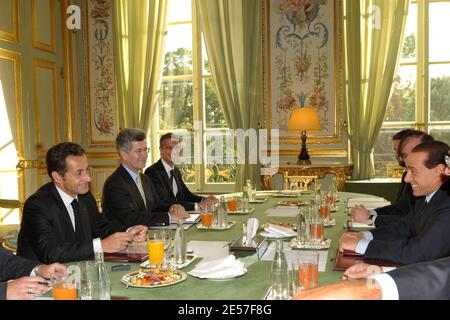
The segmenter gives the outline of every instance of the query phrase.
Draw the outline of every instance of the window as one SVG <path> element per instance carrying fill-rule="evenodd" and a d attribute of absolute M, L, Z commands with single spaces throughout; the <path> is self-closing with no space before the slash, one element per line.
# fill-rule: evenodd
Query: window
<path fill-rule="evenodd" d="M 152 141 L 153 149 L 152 155 L 154 159 L 159 159 L 158 138 L 165 133 L 172 132 L 182 136 L 182 151 L 180 155 L 181 164 L 178 165 L 185 181 L 189 187 L 196 190 L 217 191 L 226 191 L 231 190 L 234 184 L 236 167 L 234 159 L 234 149 L 226 150 L 225 136 L 227 125 L 215 89 L 210 69 L 206 50 L 197 16 L 195 4 L 187 0 L 169 0 L 168 31 L 166 39 L 166 47 L 163 68 L 162 88 L 154 121 L 157 132 Z M 214 147 L 218 139 L 223 141 L 223 146 L 219 151 Z M 217 153 L 222 154 L 221 161 L 214 162 Z M 233 158 L 228 165 L 226 160 L 227 156 Z"/>
<path fill-rule="evenodd" d="M 375 176 L 380 177 L 395 176 L 397 171 L 393 168 L 397 165 L 392 148 L 392 136 L 397 132 L 406 128 L 413 128 L 425 131 L 433 135 L 435 139 L 450 143 L 450 43 L 446 41 L 447 33 L 450 28 L 450 1 L 434 0 L 417 0 L 411 2 L 409 9 L 405 31 L 403 49 L 391 99 L 387 107 L 384 122 L 376 143 L 374 152 L 375 168 Z"/>

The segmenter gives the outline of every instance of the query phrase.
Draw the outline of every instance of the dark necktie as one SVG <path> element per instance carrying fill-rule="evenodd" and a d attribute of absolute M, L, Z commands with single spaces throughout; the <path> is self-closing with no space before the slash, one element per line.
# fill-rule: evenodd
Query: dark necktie
<path fill-rule="evenodd" d="M 172 191 L 172 195 L 173 193 L 175 197 L 174 191 L 173 184 L 174 179 L 173 172 L 175 170 L 171 169 L 170 172 L 170 176 L 169 180 L 170 184 L 170 187 Z"/>
<path fill-rule="evenodd" d="M 74 199 L 71 204 L 74 213 L 75 227 L 75 232 L 77 236 L 77 238 L 80 238 L 82 235 L 82 226 L 80 214 L 78 199 Z"/>

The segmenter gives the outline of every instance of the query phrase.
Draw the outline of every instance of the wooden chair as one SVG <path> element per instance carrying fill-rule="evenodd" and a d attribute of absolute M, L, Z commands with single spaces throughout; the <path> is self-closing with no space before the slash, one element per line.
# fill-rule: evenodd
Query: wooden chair
<path fill-rule="evenodd" d="M 313 182 L 314 191 L 317 191 L 318 183 L 318 176 L 289 176 L 287 171 L 285 171 L 284 176 L 284 189 L 287 190 L 294 190 L 307 191 L 308 189 L 308 185 L 312 184 Z"/>

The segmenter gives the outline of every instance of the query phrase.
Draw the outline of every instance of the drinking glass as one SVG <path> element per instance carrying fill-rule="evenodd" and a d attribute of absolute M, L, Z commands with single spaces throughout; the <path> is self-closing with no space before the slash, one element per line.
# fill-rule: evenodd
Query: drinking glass
<path fill-rule="evenodd" d="M 330 207 L 328 203 L 327 202 L 323 202 L 323 203 L 319 205 L 319 215 L 320 217 L 324 222 L 329 220 L 330 216 Z"/>
<path fill-rule="evenodd" d="M 294 259 L 290 264 L 288 271 L 289 285 L 289 295 L 292 297 L 303 289 L 301 285 L 300 286 L 299 271 L 299 263 L 298 259 Z"/>
<path fill-rule="evenodd" d="M 238 201 L 236 197 L 234 196 L 230 196 L 227 201 L 228 212 L 229 211 L 236 212 L 238 208 Z"/>
<path fill-rule="evenodd" d="M 310 243 L 315 245 L 319 245 L 322 242 L 323 238 L 323 220 L 319 217 L 316 215 L 310 219 Z"/>
<path fill-rule="evenodd" d="M 160 232 L 160 236 L 163 242 L 164 248 L 164 261 L 165 261 L 172 258 L 172 251 L 173 241 L 171 231 L 167 229 L 161 229 Z"/>
<path fill-rule="evenodd" d="M 148 241 L 148 252 L 149 260 L 150 264 L 158 268 L 160 267 L 164 259 L 164 243 L 160 235 L 156 232 L 150 236 L 150 237 Z"/>
<path fill-rule="evenodd" d="M 298 257 L 298 280 L 299 286 L 303 289 L 308 289 L 317 287 L 318 283 L 318 268 L 319 254 L 315 252 L 313 253 L 309 253 L 302 255 Z"/>
<path fill-rule="evenodd" d="M 80 288 L 80 300 L 99 300 L 99 290 L 98 267 L 96 261 L 86 261 L 78 263 L 81 271 Z"/>
<path fill-rule="evenodd" d="M 213 217 L 213 213 L 210 207 L 208 205 L 201 210 L 201 212 L 200 216 L 202 225 L 204 228 L 210 228 L 212 227 Z"/>

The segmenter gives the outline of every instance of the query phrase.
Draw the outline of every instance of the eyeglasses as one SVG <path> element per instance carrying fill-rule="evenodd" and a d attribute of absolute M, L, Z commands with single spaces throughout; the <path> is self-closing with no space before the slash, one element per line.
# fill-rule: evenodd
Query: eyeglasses
<path fill-rule="evenodd" d="M 147 148 L 142 148 L 134 150 L 133 151 L 134 153 L 139 154 L 146 153 L 144 154 L 149 154 L 150 150 L 150 148 L 146 147 Z"/>

